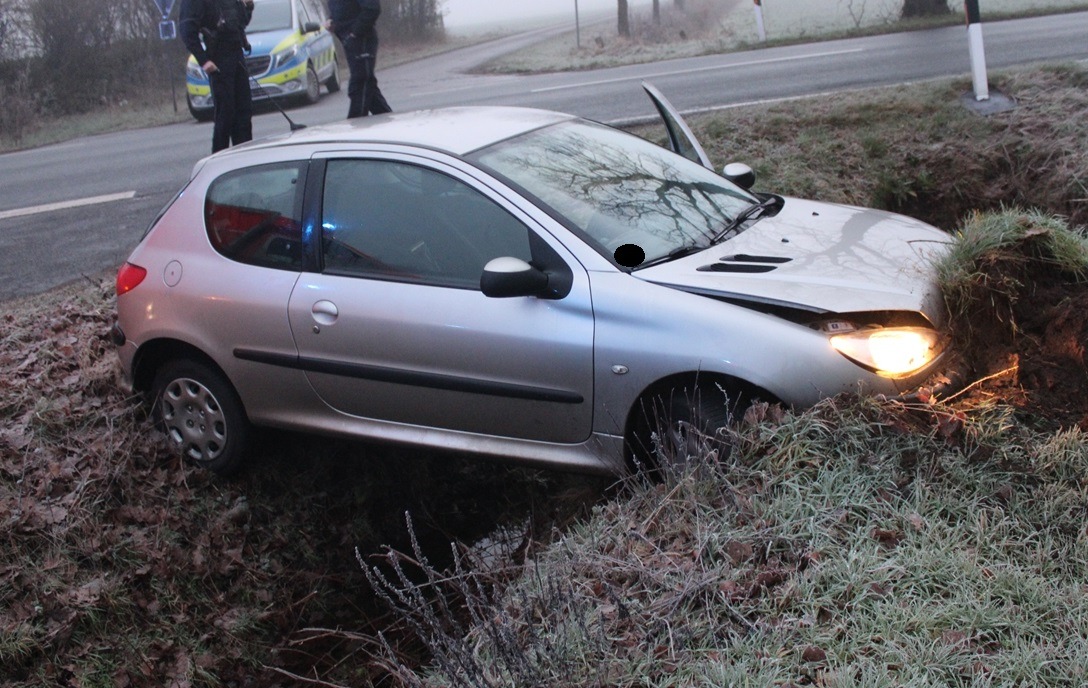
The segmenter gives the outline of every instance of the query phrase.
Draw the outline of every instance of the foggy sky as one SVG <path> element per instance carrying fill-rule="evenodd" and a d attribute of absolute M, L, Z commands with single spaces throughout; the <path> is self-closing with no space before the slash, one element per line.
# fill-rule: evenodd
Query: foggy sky
<path fill-rule="evenodd" d="M 508 0 L 444 0 L 445 24 L 448 28 L 483 23 L 490 23 L 524 19 L 532 19 L 548 16 L 561 17 L 568 14 L 573 23 L 575 0 L 516 0 L 512 2 Z M 579 13 L 602 10 L 616 7 L 616 0 L 578 0 Z"/>

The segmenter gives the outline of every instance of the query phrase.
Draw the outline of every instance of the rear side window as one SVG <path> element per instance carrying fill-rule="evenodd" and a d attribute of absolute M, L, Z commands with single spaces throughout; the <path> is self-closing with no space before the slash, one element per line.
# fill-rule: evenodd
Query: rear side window
<path fill-rule="evenodd" d="M 259 166 L 233 171 L 215 180 L 209 189 L 205 204 L 205 220 L 208 237 L 215 250 L 230 259 L 252 265 L 298 271 L 302 267 L 301 215 L 305 162 L 294 162 Z"/>

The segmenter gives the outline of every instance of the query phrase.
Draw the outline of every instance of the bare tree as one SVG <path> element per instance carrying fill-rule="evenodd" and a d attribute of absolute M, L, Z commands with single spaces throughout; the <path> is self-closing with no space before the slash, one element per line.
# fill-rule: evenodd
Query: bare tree
<path fill-rule="evenodd" d="M 854 23 L 855 29 L 860 29 L 868 16 L 868 24 L 881 23 L 893 23 L 901 14 L 901 3 L 897 0 L 838 0 L 839 6 L 844 7 Z"/>
<path fill-rule="evenodd" d="M 656 24 L 660 24 L 661 19 L 660 6 L 660 0 L 653 0 L 652 6 L 652 10 L 653 22 Z"/>
<path fill-rule="evenodd" d="M 442 7 L 444 0 L 394 0 L 384 3 L 382 20 L 390 36 L 417 40 L 440 36 L 444 30 Z"/>
<path fill-rule="evenodd" d="M 629 15 L 628 0 L 618 0 L 618 32 L 621 37 L 630 37 L 630 26 Z"/>
<path fill-rule="evenodd" d="M 839 5 L 845 5 L 848 12 L 853 22 L 856 29 L 860 28 L 864 19 L 867 4 L 865 0 L 839 0 Z"/>

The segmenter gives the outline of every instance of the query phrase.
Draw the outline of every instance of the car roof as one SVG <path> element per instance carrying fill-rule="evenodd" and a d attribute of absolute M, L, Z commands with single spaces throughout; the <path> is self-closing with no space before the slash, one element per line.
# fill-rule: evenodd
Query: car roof
<path fill-rule="evenodd" d="M 573 115 L 537 109 L 512 107 L 475 106 L 423 110 L 358 118 L 325 125 L 313 126 L 276 136 L 265 138 L 223 151 L 219 156 L 238 152 L 297 145 L 324 145 L 370 143 L 405 144 L 426 147 L 458 155 L 463 155 L 505 139 L 557 123 L 574 119 Z"/>

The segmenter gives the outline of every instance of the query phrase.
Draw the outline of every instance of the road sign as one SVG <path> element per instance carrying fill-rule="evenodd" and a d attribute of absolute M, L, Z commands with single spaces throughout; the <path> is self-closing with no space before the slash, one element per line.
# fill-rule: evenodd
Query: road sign
<path fill-rule="evenodd" d="M 176 38 L 176 23 L 172 20 L 164 20 L 159 23 L 159 31 L 160 39 L 165 40 L 172 40 Z"/>
<path fill-rule="evenodd" d="M 163 18 L 165 19 L 170 16 L 170 14 L 175 3 L 175 0 L 153 0 L 156 6 L 160 11 Z"/>

